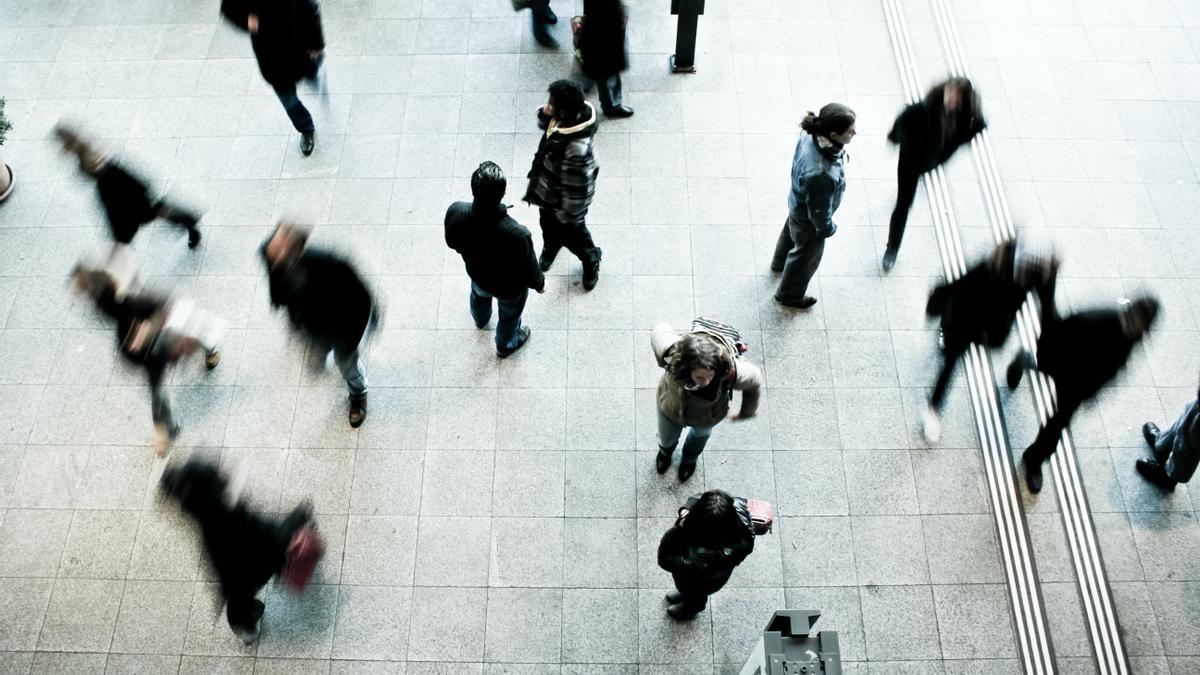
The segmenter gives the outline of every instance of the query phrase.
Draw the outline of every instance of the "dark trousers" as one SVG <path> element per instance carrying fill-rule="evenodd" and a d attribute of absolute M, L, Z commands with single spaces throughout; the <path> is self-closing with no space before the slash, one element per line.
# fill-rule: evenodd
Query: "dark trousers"
<path fill-rule="evenodd" d="M 770 269 L 783 272 L 775 298 L 783 302 L 798 301 L 806 296 L 809 283 L 816 272 L 822 258 L 825 245 L 825 238 L 819 235 L 811 221 L 793 212 L 789 216 L 779 236 Z"/>
<path fill-rule="evenodd" d="M 147 364 L 146 366 L 150 389 L 152 409 L 152 418 L 155 425 L 164 424 L 169 430 L 173 430 L 178 426 L 173 417 L 168 397 L 163 391 L 162 384 L 166 365 L 156 364 Z"/>
<path fill-rule="evenodd" d="M 965 353 L 968 345 L 946 343 L 943 353 L 943 364 L 935 384 L 930 400 L 930 405 L 937 410 L 941 410 L 950 378 L 952 377 L 955 366 Z"/>
<path fill-rule="evenodd" d="M 1154 449 L 1154 455 L 1157 462 L 1162 465 L 1167 476 L 1178 483 L 1187 483 L 1193 475 L 1200 460 L 1200 447 L 1192 446 L 1180 434 L 1182 427 L 1194 414 L 1200 402 L 1192 401 L 1179 418 L 1168 429 L 1161 431 Z"/>
<path fill-rule="evenodd" d="M 1055 451 L 1062 433 L 1069 425 L 1071 419 L 1080 406 L 1090 396 L 1084 396 L 1058 386 L 1056 381 L 1057 395 L 1056 399 L 1057 411 L 1049 418 L 1027 450 L 1029 460 L 1040 464 L 1050 457 Z"/>
<path fill-rule="evenodd" d="M 551 15 L 550 0 L 533 0 L 530 6 L 532 21 L 532 29 L 535 36 L 548 33 L 549 28 L 549 18 Z"/>
<path fill-rule="evenodd" d="M 727 570 L 700 580 L 691 579 L 677 575 L 673 575 L 676 588 L 683 597 L 680 603 L 686 612 L 694 615 L 705 609 L 708 597 L 722 588 L 731 576 L 733 570 Z"/>
<path fill-rule="evenodd" d="M 198 230 L 196 226 L 199 219 L 198 215 L 170 203 L 164 199 L 160 199 L 153 206 L 159 218 L 166 220 L 187 230 L 190 238 L 195 238 L 199 236 Z"/>
<path fill-rule="evenodd" d="M 296 131 L 302 134 L 311 134 L 315 132 L 315 127 L 312 116 L 298 97 L 295 83 L 282 85 L 278 84 L 272 85 L 276 94 L 283 106 Z"/>
<path fill-rule="evenodd" d="M 472 282 L 470 297 L 470 310 L 476 325 L 483 326 L 489 321 L 492 313 L 492 299 L 495 298 L 498 308 L 498 320 L 495 333 L 495 343 L 498 351 L 510 351 L 517 348 L 519 340 L 519 332 L 521 325 L 521 316 L 528 297 L 528 289 L 524 289 L 517 295 L 506 298 L 497 297 Z"/>
<path fill-rule="evenodd" d="M 227 620 L 232 630 L 238 634 L 253 634 L 258 628 L 259 622 L 264 613 L 265 605 L 252 594 L 241 594 L 227 598 Z"/>
<path fill-rule="evenodd" d="M 226 587 L 234 589 L 227 598 L 227 620 L 234 632 L 240 634 L 251 634 L 256 632 L 265 608 L 264 603 L 255 597 L 260 589 L 269 580 L 269 576 L 256 578 L 248 577 L 223 580 Z M 273 529 L 273 533 L 269 535 L 272 540 L 271 544 L 275 551 L 271 556 L 272 560 L 284 558 L 288 547 L 296 531 L 310 521 L 312 515 L 307 508 L 301 506 L 296 508 L 281 522 Z"/>
<path fill-rule="evenodd" d="M 603 111 L 607 112 L 622 105 L 622 85 L 619 72 L 614 74 L 603 80 L 596 81 L 600 103 Z"/>
<path fill-rule="evenodd" d="M 898 188 L 896 204 L 892 213 L 890 221 L 887 248 L 894 251 L 899 249 L 905 231 L 907 218 L 914 201 L 920 178 L 922 172 L 901 162 L 898 166 L 897 173 Z"/>
<path fill-rule="evenodd" d="M 595 245 L 591 234 L 584 221 L 566 223 L 561 221 L 552 209 L 540 208 L 539 223 L 543 237 L 543 248 L 547 257 L 553 258 L 564 246 L 586 266 L 598 264 L 601 258 L 601 249 Z"/>

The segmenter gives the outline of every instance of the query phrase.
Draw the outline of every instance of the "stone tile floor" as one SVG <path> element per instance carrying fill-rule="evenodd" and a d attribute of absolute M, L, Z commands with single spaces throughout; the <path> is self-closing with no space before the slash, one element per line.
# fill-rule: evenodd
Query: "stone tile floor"
<path fill-rule="evenodd" d="M 526 313 L 535 337 L 519 355 L 497 362 L 489 333 L 472 328 L 461 261 L 443 245 L 440 222 L 446 204 L 469 195 L 467 177 L 479 160 L 494 159 L 509 173 L 514 200 L 538 139 L 532 113 L 550 80 L 573 72 L 570 52 L 540 50 L 504 0 L 330 0 L 323 3 L 332 94 L 324 104 L 306 95 L 318 123 L 317 153 L 305 159 L 278 103 L 259 77 L 244 36 L 218 22 L 215 4 L 178 0 L 101 3 L 64 0 L 0 4 L 0 88 L 15 128 L 2 151 L 20 182 L 0 216 L 0 671 L 24 672 L 730 673 L 773 608 L 814 606 L 840 635 L 848 672 L 1017 672 L 1018 664 L 1001 566 L 965 389 L 952 390 L 940 445 L 921 441 L 916 418 L 937 357 L 923 301 L 939 270 L 926 205 L 918 203 L 898 267 L 884 279 L 877 272 L 892 201 L 894 156 L 883 139 L 901 99 L 881 5 L 871 0 L 712 2 L 702 22 L 698 74 L 667 74 L 675 24 L 658 2 L 630 2 L 632 65 L 624 84 L 635 118 L 604 124 L 596 145 L 602 174 L 589 220 L 605 255 L 600 287 L 584 294 L 577 262 L 560 262 Z M 1200 669 L 1200 531 L 1188 489 L 1163 500 L 1132 473 L 1143 419 L 1168 420 L 1194 392 L 1199 312 L 1194 215 L 1200 205 L 1200 16 L 1186 0 L 1010 3 L 955 2 L 970 64 L 984 94 L 1007 192 L 1022 225 L 1045 228 L 1067 253 L 1061 303 L 1078 307 L 1149 287 L 1165 300 L 1163 324 L 1122 380 L 1073 425 L 1135 671 L 1185 673 Z M 109 329 L 71 296 L 64 277 L 75 259 L 105 247 L 102 217 L 91 191 L 47 139 L 59 118 L 75 119 L 180 198 L 206 211 L 204 244 L 190 253 L 175 229 L 149 228 L 136 243 L 151 283 L 218 310 L 232 325 L 220 367 L 207 375 L 199 363 L 177 368 L 170 387 L 185 428 L 173 455 L 205 454 L 245 476 L 254 506 L 274 512 L 311 497 L 331 547 L 313 590 L 299 600 L 269 586 L 262 642 L 244 648 L 227 629 L 190 525 L 154 495 L 164 462 L 153 459 L 145 384 L 115 356 Z M 334 373 L 315 372 L 268 303 L 254 249 L 282 214 L 317 225 L 316 242 L 351 254 L 386 304 L 385 326 L 370 348 L 371 414 L 359 431 L 345 425 L 344 390 Z M 655 368 L 648 330 L 662 320 L 682 327 L 697 313 L 724 319 L 744 330 L 768 381 L 760 418 L 719 428 L 688 488 L 653 473 Z M 861 114 L 838 229 L 813 288 L 821 302 L 808 314 L 778 309 L 766 264 L 785 214 L 788 168 L 801 111 L 844 100 Z M 709 486 L 775 502 L 779 523 L 695 623 L 679 626 L 662 613 L 669 576 L 656 566 L 655 545 L 684 497 Z M 1027 502 L 1057 651 L 1066 673 L 1091 669 L 1052 491 Z M 949 168 L 967 248 L 982 253 L 992 239 L 968 157 Z M 945 71 L 927 7 L 916 0 L 905 6 L 926 79 Z M 1013 445 L 1023 447 L 1035 430 L 1027 394 L 1005 399 Z M 520 204 L 517 219 L 533 226 L 537 214 Z M 555 1 L 564 19 L 581 7 Z"/>

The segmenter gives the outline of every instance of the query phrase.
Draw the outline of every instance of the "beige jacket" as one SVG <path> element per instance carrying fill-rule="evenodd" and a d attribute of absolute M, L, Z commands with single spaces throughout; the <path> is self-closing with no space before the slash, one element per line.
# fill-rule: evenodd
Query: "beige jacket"
<path fill-rule="evenodd" d="M 713 426 L 728 416 L 731 389 L 743 392 L 739 416 L 745 419 L 756 414 L 763 377 L 760 368 L 744 358 L 735 358 L 735 377 L 732 382 L 723 381 L 715 401 L 710 401 L 684 389 L 682 384 L 665 372 L 661 378 L 657 390 L 657 402 L 660 409 L 667 417 L 684 426 Z M 666 359 L 682 335 L 666 324 L 660 324 L 652 331 L 651 342 L 659 367 L 666 367 Z M 724 349 L 729 349 L 725 344 L 715 337 L 709 337 Z"/>

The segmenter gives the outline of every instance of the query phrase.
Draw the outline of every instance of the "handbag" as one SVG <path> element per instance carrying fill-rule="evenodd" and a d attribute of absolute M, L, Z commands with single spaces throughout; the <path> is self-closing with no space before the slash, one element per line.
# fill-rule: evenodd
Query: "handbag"
<path fill-rule="evenodd" d="M 286 560 L 284 568 L 280 576 L 284 584 L 295 593 L 301 593 L 310 581 L 317 565 L 325 551 L 325 543 L 319 535 L 315 526 L 311 523 L 297 529 L 294 533 L 286 551 Z"/>
<path fill-rule="evenodd" d="M 578 15 L 571 18 L 570 23 L 570 27 L 572 31 L 572 41 L 574 56 L 581 65 L 583 62 L 582 39 L 586 21 L 585 15 Z"/>
<path fill-rule="evenodd" d="M 751 519 L 752 527 L 755 535 L 765 535 L 772 531 L 774 518 L 773 507 L 770 503 L 764 500 L 748 499 L 746 502 L 746 507 Z"/>

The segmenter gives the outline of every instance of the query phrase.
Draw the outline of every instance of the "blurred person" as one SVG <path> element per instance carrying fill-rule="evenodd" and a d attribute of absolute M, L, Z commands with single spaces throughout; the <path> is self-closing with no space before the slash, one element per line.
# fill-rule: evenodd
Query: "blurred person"
<path fill-rule="evenodd" d="M 444 220 L 446 245 L 461 254 L 471 281 L 470 311 L 477 327 L 484 328 L 491 318 L 493 297 L 500 310 L 494 338 L 498 356 L 505 358 L 524 345 L 530 337 L 531 329 L 522 325 L 521 317 L 530 289 L 544 294 L 545 279 L 537 258 L 530 232 L 507 214 L 508 206 L 501 203 L 506 190 L 506 179 L 500 166 L 486 160 L 476 169 L 471 178 L 472 202 L 456 202 L 449 207 Z"/>
<path fill-rule="evenodd" d="M 909 212 L 914 201 L 920 176 L 945 163 L 959 147 L 967 143 L 986 126 L 979 97 L 968 78 L 954 77 L 933 87 L 923 100 L 909 105 L 899 115 L 887 137 L 888 141 L 899 146 L 897 201 L 891 216 L 888 241 L 881 265 L 885 274 L 893 268 L 904 233 Z"/>
<path fill-rule="evenodd" d="M 265 604 L 256 597 L 261 588 L 275 575 L 294 590 L 303 590 L 324 550 L 324 544 L 316 533 L 310 505 L 302 503 L 281 519 L 262 516 L 249 511 L 244 501 L 229 493 L 229 481 L 214 465 L 193 458 L 181 465 L 169 466 L 164 470 L 159 487 L 163 495 L 178 502 L 180 506 L 198 525 L 206 554 L 218 581 L 221 598 L 225 602 L 227 620 L 234 633 L 247 644 L 255 643 L 260 633 Z"/>
<path fill-rule="evenodd" d="M 659 381 L 656 395 L 658 434 L 658 449 L 655 466 L 660 475 L 670 467 L 672 457 L 684 428 L 689 427 L 678 469 L 678 477 L 681 482 L 687 481 L 695 471 L 698 459 L 716 426 L 725 419 L 740 420 L 751 418 L 756 414 L 763 377 L 758 367 L 741 356 L 736 342 L 704 325 L 714 323 L 704 319 L 696 319 L 691 331 L 681 335 L 666 324 L 659 324 L 652 330 L 651 343 L 658 365 L 665 370 Z M 741 406 L 737 413 L 729 414 L 734 389 L 742 392 Z"/>
<path fill-rule="evenodd" d="M 280 222 L 260 250 L 269 279 L 272 309 L 285 308 L 293 327 L 307 339 L 314 361 L 323 367 L 330 352 L 349 388 L 349 424 L 356 429 L 362 424 L 367 414 L 367 386 L 365 370 L 360 357 L 360 347 L 378 319 L 378 311 L 370 292 L 350 263 L 337 255 L 308 247 L 310 228 Z"/>
<path fill-rule="evenodd" d="M 783 305 L 804 309 L 811 307 L 818 301 L 807 294 L 808 286 L 822 259 L 826 239 L 834 235 L 837 229 L 833 216 L 840 204 L 845 187 L 844 168 L 844 147 L 856 135 L 854 111 L 842 104 L 830 103 L 821 108 L 819 115 L 808 111 L 800 125 L 803 132 L 797 143 L 792 164 L 789 216 L 778 239 L 770 270 L 782 273 L 775 300 Z"/>
<path fill-rule="evenodd" d="M 557 49 L 559 45 L 558 41 L 551 35 L 549 26 L 557 24 L 558 18 L 550 6 L 550 0 L 513 0 L 512 4 L 515 10 L 529 8 L 531 13 L 532 33 L 536 41 L 543 46 L 552 49 Z"/>
<path fill-rule="evenodd" d="M 622 103 L 622 86 L 620 73 L 628 68 L 626 41 L 627 14 L 621 0 L 584 0 L 584 22 L 579 30 L 579 52 L 583 73 L 597 85 L 602 112 L 608 118 L 622 118 L 632 116 L 634 111 Z"/>
<path fill-rule="evenodd" d="M 1043 485 L 1042 464 L 1055 451 L 1063 430 L 1068 426 L 1073 415 L 1082 403 L 1092 398 L 1121 371 L 1134 348 L 1150 329 L 1160 309 L 1156 298 L 1145 296 L 1124 304 L 1117 309 L 1101 309 L 1086 311 L 1064 317 L 1058 315 L 1053 303 L 1042 305 L 1041 334 L 1038 341 L 1036 358 L 1023 350 L 1010 364 L 1006 373 L 1009 389 L 1017 388 L 1025 369 L 1038 369 L 1053 379 L 1056 392 L 1056 409 L 1022 457 L 1029 491 L 1037 494 Z"/>
<path fill-rule="evenodd" d="M 592 290 L 598 281 L 602 250 L 594 242 L 584 219 L 593 198 L 599 168 L 593 154 L 594 137 L 598 126 L 597 116 L 591 104 L 585 101 L 582 90 L 574 81 L 563 79 L 549 85 L 547 103 L 537 111 L 538 125 L 544 132 L 528 175 L 529 183 L 524 201 L 540 208 L 539 222 L 543 236 L 543 248 L 539 258 L 541 269 L 547 272 L 564 246 L 581 260 L 583 267 L 582 284 L 585 290 Z"/>
<path fill-rule="evenodd" d="M 210 370 L 219 365 L 220 355 L 218 347 L 224 323 L 187 300 L 170 300 L 146 293 L 119 293 L 119 283 L 108 270 L 77 264 L 72 274 L 76 289 L 94 300 L 100 311 L 115 321 L 118 348 L 127 360 L 145 370 L 150 386 L 152 417 L 156 432 L 155 449 L 159 456 L 165 455 L 170 443 L 179 434 L 180 426 L 173 416 L 169 400 L 161 388 L 167 368 L 193 352 L 203 349 L 206 367 Z"/>
<path fill-rule="evenodd" d="M 221 0 L 221 13 L 232 25 L 249 33 L 254 53 L 262 76 L 275 92 L 297 132 L 301 134 L 300 148 L 305 156 L 311 155 L 315 146 L 315 126 L 311 115 L 297 95 L 296 84 L 301 80 L 309 80 L 323 93 L 325 88 L 321 68 L 323 63 L 325 45 L 319 8 L 316 0 Z"/>
<path fill-rule="evenodd" d="M 927 317 L 940 317 L 941 332 L 943 343 L 943 364 L 922 420 L 922 431 L 927 441 L 934 444 L 940 436 L 940 414 L 948 384 L 957 363 L 973 342 L 992 349 L 1002 347 L 1029 292 L 1036 292 L 1042 306 L 1054 303 L 1054 285 L 1059 261 L 1053 255 L 1030 247 L 1017 240 L 1009 240 L 999 244 L 988 259 L 981 261 L 956 280 L 937 286 L 929 296 L 926 311 Z"/>
<path fill-rule="evenodd" d="M 1161 431 L 1154 422 L 1147 422 L 1142 426 L 1143 435 L 1153 454 L 1153 460 L 1138 459 L 1134 467 L 1143 478 L 1169 492 L 1174 490 L 1176 484 L 1189 482 L 1200 462 L 1200 390 L 1196 398 L 1185 407 L 1182 415 L 1165 431 Z"/>
<path fill-rule="evenodd" d="M 108 155 L 98 150 L 76 130 L 60 123 L 54 127 L 53 133 L 61 144 L 63 151 L 75 155 L 79 163 L 80 171 L 95 181 L 98 197 L 106 213 L 113 239 L 120 244 L 129 245 L 142 226 L 160 218 L 167 220 L 185 229 L 188 234 L 188 248 L 195 249 L 202 239 L 197 225 L 201 216 L 173 204 L 163 197 L 152 198 L 149 186 L 144 179 Z"/>
<path fill-rule="evenodd" d="M 676 588 L 666 595 L 667 614 L 677 620 L 691 620 L 706 607 L 708 597 L 718 591 L 727 583 L 734 569 L 754 550 L 754 527 L 744 500 L 739 500 L 720 490 L 710 490 L 693 499 L 680 509 L 674 526 L 665 533 L 658 548 L 658 565 L 672 575 Z"/>

